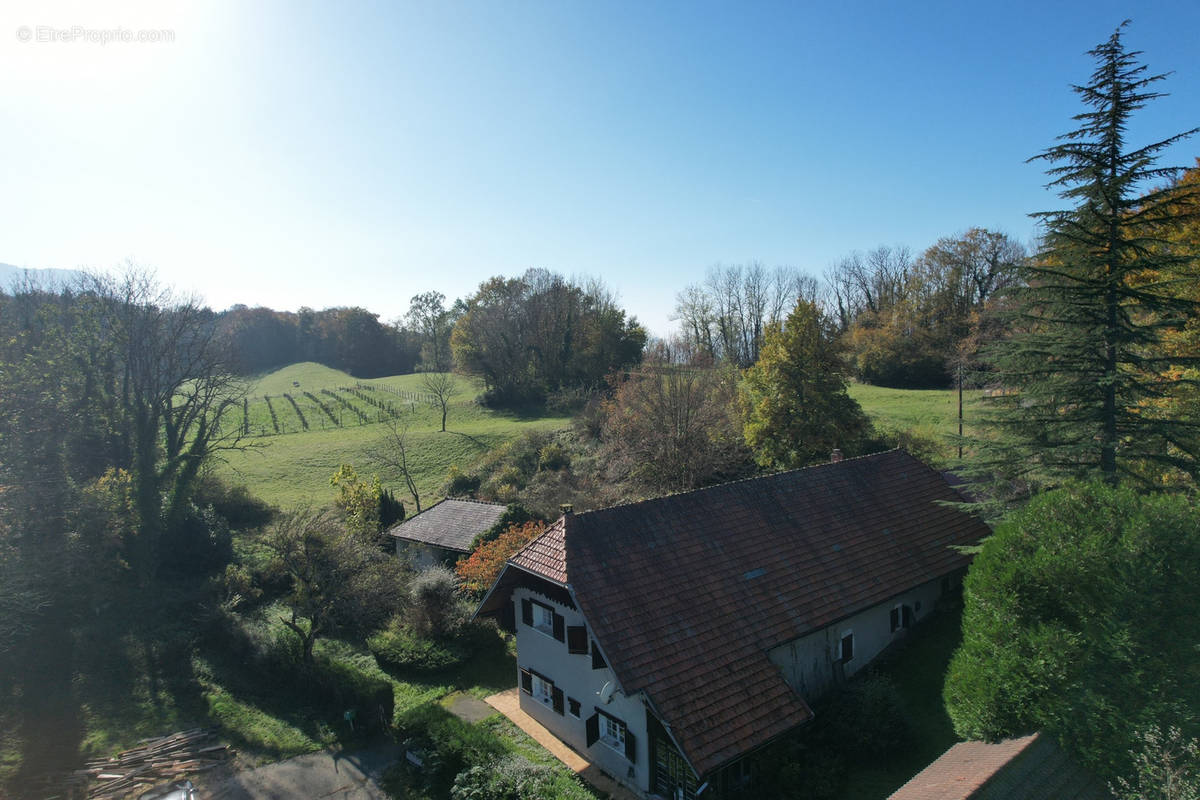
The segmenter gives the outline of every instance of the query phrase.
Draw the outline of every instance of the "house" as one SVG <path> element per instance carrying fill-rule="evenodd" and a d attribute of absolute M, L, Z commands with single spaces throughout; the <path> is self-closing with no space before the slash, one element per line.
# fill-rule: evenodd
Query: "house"
<path fill-rule="evenodd" d="M 495 616 L 516 635 L 521 708 L 592 762 L 642 795 L 675 798 L 714 797 L 747 779 L 745 755 L 813 717 L 808 702 L 856 672 L 933 610 L 941 597 L 957 589 L 970 558 L 954 546 L 976 544 L 990 531 L 974 517 L 939 502 L 962 500 L 940 475 L 900 449 L 586 513 L 567 513 L 508 562 L 476 613 Z"/>
<path fill-rule="evenodd" d="M 1026 800 L 1042 798 L 1046 800 L 1112 800 L 1112 796 L 1097 779 L 1072 760 L 1051 738 L 1040 733 L 990 744 L 973 740 L 956 744 L 890 796 L 889 800 Z"/>
<path fill-rule="evenodd" d="M 471 552 L 471 544 L 476 537 L 496 525 L 506 509 L 506 505 L 472 500 L 447 498 L 389 529 L 386 533 L 395 538 L 397 556 L 409 560 L 416 569 L 451 562 Z"/>

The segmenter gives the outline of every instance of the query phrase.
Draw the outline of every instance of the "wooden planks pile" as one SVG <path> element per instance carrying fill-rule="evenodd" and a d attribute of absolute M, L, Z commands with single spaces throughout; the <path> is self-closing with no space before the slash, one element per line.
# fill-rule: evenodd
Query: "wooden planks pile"
<path fill-rule="evenodd" d="M 92 800 L 107 800 L 127 797 L 146 790 L 159 783 L 182 780 L 186 777 L 217 766 L 230 755 L 228 746 L 215 743 L 215 735 L 211 730 L 198 728 L 165 736 L 142 740 L 137 747 L 122 752 L 111 758 L 89 761 L 77 774 L 96 782 L 86 796 Z"/>

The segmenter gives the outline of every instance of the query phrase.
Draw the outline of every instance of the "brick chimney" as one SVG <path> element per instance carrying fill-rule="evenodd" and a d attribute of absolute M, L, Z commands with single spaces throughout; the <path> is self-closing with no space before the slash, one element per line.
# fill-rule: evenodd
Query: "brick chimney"
<path fill-rule="evenodd" d="M 835 448 L 831 454 L 830 463 L 837 463 L 842 461 L 844 457 L 843 452 L 839 449 Z"/>

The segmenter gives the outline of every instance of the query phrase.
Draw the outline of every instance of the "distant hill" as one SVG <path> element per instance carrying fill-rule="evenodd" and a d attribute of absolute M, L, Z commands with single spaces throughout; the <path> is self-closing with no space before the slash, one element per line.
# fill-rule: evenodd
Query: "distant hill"
<path fill-rule="evenodd" d="M 8 264 L 0 263 L 0 291 L 9 292 L 14 286 L 28 278 L 37 287 L 50 289 L 57 288 L 82 278 L 84 273 L 74 270 L 48 268 L 44 269 L 29 269 L 18 267 Z"/>

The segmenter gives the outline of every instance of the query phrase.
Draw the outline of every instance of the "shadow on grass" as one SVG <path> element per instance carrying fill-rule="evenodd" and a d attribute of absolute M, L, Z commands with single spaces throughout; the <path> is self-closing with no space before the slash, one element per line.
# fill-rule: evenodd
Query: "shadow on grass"
<path fill-rule="evenodd" d="M 943 702 L 942 691 L 950 659 L 961 641 L 961 603 L 941 609 L 938 614 L 914 630 L 906 643 L 876 664 L 875 671 L 891 679 L 897 688 L 902 708 L 911 728 L 911 746 L 895 756 L 882 760 L 852 760 L 849 764 L 849 779 L 842 796 L 848 800 L 867 800 L 885 798 L 958 741 Z"/>

